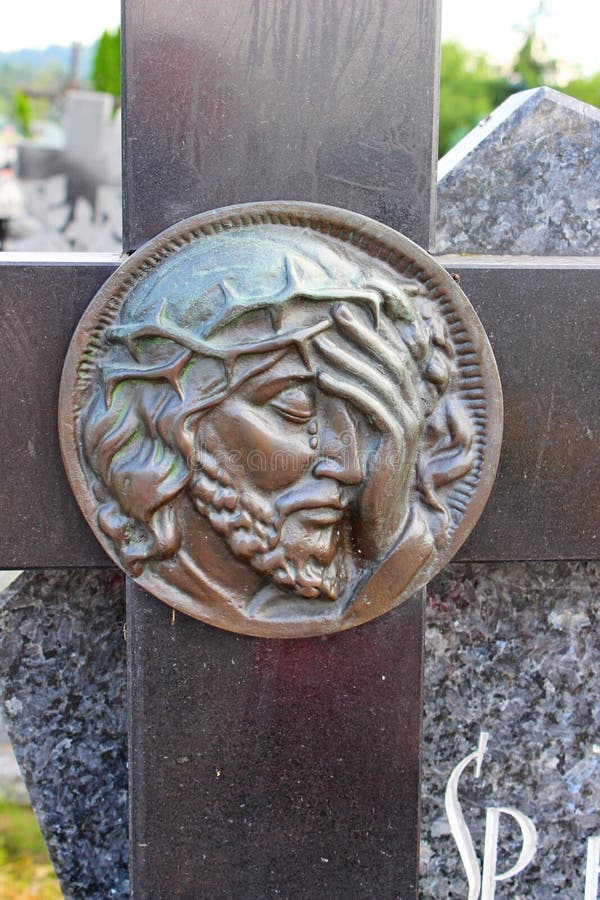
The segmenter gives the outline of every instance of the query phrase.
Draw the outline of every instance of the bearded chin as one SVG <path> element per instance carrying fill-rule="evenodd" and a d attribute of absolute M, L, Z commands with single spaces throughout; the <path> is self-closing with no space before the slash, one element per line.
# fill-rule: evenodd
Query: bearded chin
<path fill-rule="evenodd" d="M 337 529 L 330 528 L 310 535 L 310 540 L 306 540 L 306 534 L 300 536 L 297 527 L 288 527 L 291 523 L 286 519 L 281 530 L 282 537 L 271 549 L 254 554 L 248 561 L 259 572 L 270 575 L 277 584 L 291 589 L 307 599 L 325 598 L 334 601 L 338 598 L 343 577 L 343 557 L 337 550 L 339 535 Z M 288 531 L 299 539 L 289 543 L 285 535 Z"/>
<path fill-rule="evenodd" d="M 196 510 L 206 517 L 216 532 L 222 536 L 234 555 L 245 560 L 258 572 L 271 578 L 277 584 L 293 591 L 306 599 L 320 599 L 337 600 L 343 586 L 345 573 L 342 554 L 338 551 L 339 533 L 337 525 L 321 529 L 305 529 L 300 523 L 301 511 L 295 511 L 275 529 L 276 513 L 265 501 L 250 490 L 237 491 L 229 478 L 221 469 L 205 464 L 189 489 Z"/>

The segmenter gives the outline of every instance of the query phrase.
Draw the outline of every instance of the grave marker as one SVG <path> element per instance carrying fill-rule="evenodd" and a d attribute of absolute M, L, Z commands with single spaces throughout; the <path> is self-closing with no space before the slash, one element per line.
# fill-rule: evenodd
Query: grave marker
<path fill-rule="evenodd" d="M 198 117 L 201 113 L 202 106 L 198 104 L 193 89 L 197 87 L 198 83 L 192 76 L 189 82 L 185 83 L 183 92 L 184 102 L 179 106 L 173 103 L 166 103 L 164 108 L 168 110 L 169 116 L 175 117 L 181 114 L 182 120 L 189 119 L 183 132 L 178 121 L 169 121 L 169 128 L 165 128 L 164 132 L 160 132 L 158 118 L 161 105 L 154 102 L 157 94 L 165 90 L 167 94 L 181 89 L 180 77 L 174 78 L 177 73 L 173 72 L 173 79 L 165 78 L 150 86 L 147 94 L 143 95 L 144 89 L 142 81 L 137 82 L 137 89 L 135 80 L 130 82 L 129 88 L 132 92 L 129 94 L 131 105 L 127 111 L 128 115 L 126 126 L 128 136 L 127 141 L 126 168 L 130 175 L 135 171 L 140 177 L 139 185 L 155 185 L 159 182 L 155 174 L 160 168 L 164 159 L 163 151 L 173 150 L 178 133 L 183 135 L 183 148 L 181 166 L 180 170 L 176 167 L 169 173 L 166 180 L 168 184 L 164 195 L 159 192 L 154 196 L 149 188 L 142 192 L 136 203 L 136 196 L 132 180 L 128 178 L 126 187 L 127 199 L 134 201 L 131 207 L 132 213 L 128 233 L 132 241 L 132 235 L 147 237 L 155 231 L 162 225 L 180 217 L 184 212 L 185 203 L 190 203 L 193 207 L 190 211 L 209 206 L 227 202 L 231 199 L 236 201 L 250 198 L 256 196 L 268 196 L 269 192 L 259 189 L 265 185 L 259 183 L 253 174 L 248 188 L 249 194 L 245 196 L 244 191 L 240 189 L 240 181 L 237 182 L 237 193 L 235 197 L 228 198 L 222 189 L 223 185 L 214 174 L 216 164 L 208 164 L 208 170 L 213 173 L 213 180 L 209 182 L 212 186 L 216 178 L 219 196 L 215 203 L 198 202 L 200 198 L 192 191 L 192 195 L 185 197 L 186 192 L 197 183 L 204 184 L 201 178 L 208 173 L 197 170 L 202 169 L 202 160 L 198 152 L 198 144 L 194 145 L 195 136 L 194 123 L 198 121 Z M 13 509 L 17 510 L 21 517 L 21 522 L 9 532 L 12 538 L 8 545 L 9 550 L 6 560 L 13 560 L 7 565 L 15 565 L 17 558 L 26 566 L 32 565 L 31 559 L 43 559 L 54 564 L 61 561 L 71 564 L 87 564 L 90 559 L 102 560 L 101 555 L 94 549 L 91 541 L 86 545 L 80 545 L 79 540 L 72 540 L 77 534 L 85 535 L 84 525 L 78 524 L 77 513 L 73 511 L 70 522 L 65 522 L 65 530 L 61 529 L 60 534 L 57 530 L 49 535 L 49 547 L 45 550 L 38 548 L 37 557 L 28 555 L 27 548 L 30 538 L 26 525 L 27 519 L 38 528 L 40 539 L 45 538 L 43 523 L 50 518 L 43 515 L 43 503 L 41 508 L 30 504 L 26 492 L 21 491 L 19 496 L 14 496 L 15 504 Z M 133 66 L 133 60 L 153 60 L 153 67 L 152 72 L 165 72 L 164 66 L 169 65 L 167 44 L 173 41 L 173 34 L 187 47 L 194 47 L 194 38 L 193 31 L 197 28 L 197 46 L 201 47 L 204 39 L 205 29 L 200 29 L 199 23 L 192 20 L 186 15 L 189 11 L 186 4 L 180 3 L 175 13 L 169 8 L 169 20 L 172 14 L 176 23 L 167 39 L 161 39 L 160 17 L 167 12 L 158 7 L 152 8 L 146 3 L 143 16 L 141 7 L 133 4 L 129 7 L 129 36 L 126 40 L 132 42 L 126 45 L 126 60 L 129 60 L 129 66 Z M 54 431 L 51 425 L 51 418 L 50 411 L 52 407 L 50 401 L 51 397 L 43 394 L 43 386 L 32 396 L 31 385 L 37 384 L 36 375 L 36 361 L 34 347 L 34 359 L 25 352 L 21 352 L 18 362 L 21 366 L 18 379 L 13 382 L 15 391 L 10 400 L 18 410 L 18 404 L 14 401 L 23 398 L 31 411 L 35 411 L 43 433 L 52 444 L 52 451 L 48 459 L 48 453 L 44 456 L 41 452 L 42 448 L 46 449 L 43 439 L 38 446 L 34 440 L 33 447 L 34 453 L 29 455 L 31 474 L 37 476 L 36 488 L 36 495 L 40 497 L 40 469 L 43 483 L 49 487 L 60 506 L 64 510 L 71 506 L 67 498 L 63 496 L 65 492 L 65 485 L 58 464 Z M 470 265 L 468 261 L 463 261 L 462 268 L 463 279 L 468 276 L 474 270 L 473 284 L 475 285 L 475 295 L 471 290 L 471 295 L 477 299 L 477 284 L 480 290 L 484 290 L 497 283 L 499 277 L 501 286 L 502 273 L 506 273 L 504 277 L 514 284 L 515 278 L 518 284 L 520 278 L 523 294 L 528 291 L 536 290 L 536 284 L 539 297 L 547 292 L 547 286 L 553 284 L 558 266 L 549 266 L 547 272 L 533 262 L 522 274 L 520 269 L 506 262 L 499 266 L 494 264 L 488 265 L 484 262 L 480 267 Z M 71 283 L 72 275 L 71 271 L 67 269 L 43 268 L 32 266 L 30 262 L 21 261 L 21 268 L 19 272 L 14 266 L 15 260 L 6 259 L 2 262 L 8 265 L 8 271 L 7 278 L 12 279 L 11 288 L 11 296 L 16 298 L 20 295 L 23 301 L 19 313 L 31 306 L 31 297 L 35 290 L 36 282 L 45 286 L 49 282 L 55 281 L 56 289 L 55 295 L 57 300 L 68 292 L 69 296 L 73 296 L 73 287 Z M 369 189 L 363 190 L 364 186 L 353 186 L 353 179 L 347 173 L 353 174 L 351 164 L 344 174 L 341 184 L 349 184 L 348 199 L 344 202 L 337 200 L 341 205 L 348 206 L 365 211 L 400 227 L 404 230 L 409 230 L 402 221 L 397 202 L 397 197 L 402 193 L 397 190 L 400 183 L 396 177 L 392 181 L 392 188 L 387 196 L 385 191 Z M 385 7 L 386 15 L 390 16 L 391 23 L 394 13 L 398 18 L 394 22 L 403 21 L 418 22 L 418 35 L 429 33 L 429 43 L 427 52 L 424 51 L 424 41 L 419 37 L 415 43 L 420 53 L 405 60 L 408 74 L 412 73 L 415 78 L 417 70 L 421 74 L 426 73 L 433 76 L 435 42 L 433 38 L 435 30 L 431 16 L 433 12 L 433 7 L 420 5 L 418 10 L 407 4 L 392 4 Z M 538 534 L 530 535 L 524 531 L 519 544 L 522 553 L 534 555 L 550 548 L 560 548 L 560 520 L 547 523 L 541 538 Z M 386 874 L 383 883 L 391 896 L 397 896 L 399 890 L 405 890 L 408 897 L 412 894 L 408 893 L 414 889 L 408 886 L 415 881 L 410 873 L 406 868 L 401 873 L 402 863 L 401 858 L 397 857 L 390 862 L 385 861 L 383 865 Z M 473 539 L 471 553 L 494 557 L 497 554 L 506 553 L 510 556 L 512 547 L 507 550 L 503 548 L 507 533 L 489 526 L 488 531 L 482 543 L 478 545 L 476 535 Z M 564 287 L 567 292 L 571 291 L 572 303 L 572 314 L 576 320 L 575 325 L 585 322 L 585 312 L 580 301 L 581 293 L 573 282 L 585 278 L 586 265 L 576 261 L 570 268 L 570 274 L 576 277 L 569 279 L 565 277 Z M 361 641 L 368 641 L 370 628 L 373 631 L 387 622 L 386 641 L 391 638 L 392 619 L 395 615 L 398 622 L 400 614 L 408 615 L 407 611 L 412 609 L 415 627 L 414 635 L 418 636 L 418 622 L 419 616 L 415 609 L 419 605 L 412 602 L 384 619 L 364 628 L 365 637 L 355 638 Z M 146 614 L 147 598 L 134 597 L 136 589 L 132 589 L 130 596 L 132 601 L 130 615 L 138 638 L 144 647 L 144 634 L 147 640 L 151 639 L 152 632 L 143 628 L 137 630 L 136 625 Z M 390 130 L 391 137 L 387 148 L 389 152 L 378 158 L 379 164 L 369 168 L 375 174 L 382 172 L 381 166 L 385 166 L 386 161 L 392 168 L 398 161 L 398 157 L 402 155 L 394 142 L 394 130 Z M 8 460 L 16 458 L 15 451 L 18 455 L 20 446 L 26 446 L 26 440 L 33 439 L 33 432 L 30 426 L 25 435 L 21 434 L 17 436 L 11 431 L 8 449 Z M 322 201 L 331 200 L 331 196 L 324 195 L 328 189 L 329 182 L 337 180 L 329 174 L 312 181 L 312 187 L 318 195 L 314 198 Z M 145 868 L 148 858 L 144 853 L 144 858 L 139 855 L 134 856 L 134 870 L 140 879 L 139 884 L 145 886 L 144 878 L 156 878 L 155 872 L 150 872 Z M 342 32 L 336 31 L 333 25 L 345 24 L 349 27 L 352 23 L 352 17 L 365 12 L 362 4 L 351 5 L 349 21 L 344 20 L 345 13 L 340 13 L 342 19 L 327 22 L 333 29 L 334 38 L 339 38 Z M 228 99 L 234 102 L 233 95 L 215 93 L 211 84 L 210 98 L 214 101 L 215 95 L 225 111 L 224 117 L 227 123 L 233 123 L 234 115 L 227 103 Z M 266 58 L 276 58 L 274 49 L 264 42 L 250 42 L 248 56 L 254 62 L 257 49 L 264 51 Z M 56 390 L 60 356 L 58 353 L 56 361 L 52 355 L 48 366 L 55 366 L 47 372 L 50 383 L 50 394 Z M 514 485 L 508 477 L 505 482 L 498 500 L 500 510 L 510 496 L 511 491 L 520 490 L 520 482 Z M 342 865 L 331 877 L 331 884 L 336 884 L 343 889 L 344 885 L 344 880 L 347 876 L 347 869 Z M 182 877 L 182 890 L 185 890 L 185 884 L 191 885 L 194 874 L 193 870 L 189 868 L 193 863 L 193 859 L 187 858 L 185 865 L 187 866 Z M 76 274 L 83 279 L 90 278 L 90 286 L 100 269 L 89 270 L 82 265 L 74 270 Z M 22 324 L 16 318 L 7 322 L 7 329 L 13 338 L 13 347 L 18 351 L 18 345 L 14 338 Z M 137 145 L 138 149 L 143 146 L 143 152 L 137 156 L 131 151 L 136 149 L 136 103 L 137 113 L 143 120 L 145 111 L 146 116 L 145 120 L 139 122 L 139 128 L 138 137 L 145 134 L 143 141 Z M 434 94 L 434 80 L 432 76 L 428 81 L 423 77 L 423 96 L 430 101 Z M 416 132 L 416 139 L 431 147 L 431 140 L 432 128 L 429 124 L 425 130 Z M 416 184 L 417 180 L 414 175 L 414 168 L 408 167 L 403 169 L 402 182 L 409 190 L 411 178 Z M 287 24 L 278 20 L 278 11 L 274 5 L 268 8 L 268 14 L 275 16 L 277 23 L 280 27 L 279 31 L 270 32 L 279 34 L 283 40 L 284 28 Z M 173 891 L 173 886 L 176 882 L 176 873 L 170 878 L 168 871 L 163 868 L 160 877 L 169 886 L 166 890 Z M 250 142 L 247 146 L 253 147 L 252 139 L 255 135 L 251 122 L 245 121 L 243 128 L 243 134 L 249 136 Z M 380 206 L 378 212 L 370 208 L 366 209 L 362 206 L 363 201 L 368 207 L 369 196 L 377 195 Z M 358 138 L 366 139 L 366 132 L 361 133 L 359 128 L 352 141 L 346 146 L 363 148 Z M 310 19 L 297 23 L 300 34 L 303 27 L 314 32 L 314 24 Z M 373 25 L 376 26 L 374 38 L 388 33 L 383 28 L 384 23 L 380 20 Z M 44 310 L 38 309 L 38 323 L 44 323 L 44 327 L 37 326 L 37 334 L 42 333 L 45 326 Z M 169 624 L 165 622 L 161 633 L 154 636 L 170 640 Z M 401 96 L 411 95 L 411 91 L 407 88 L 407 80 L 403 78 L 402 85 L 406 90 L 396 93 L 396 103 Z M 573 536 L 570 552 L 578 554 L 581 546 L 576 536 Z M 222 861 L 221 866 L 215 874 L 215 878 L 226 877 L 227 869 L 225 861 Z M 266 23 L 255 20 L 253 24 L 256 30 L 252 34 L 261 34 Z M 146 820 L 143 816 L 135 820 L 136 827 L 141 828 L 152 823 Z M 317 174 L 321 176 L 320 164 L 323 159 L 327 162 L 330 157 L 325 153 L 318 158 L 319 164 L 316 168 Z M 365 869 L 365 877 L 377 878 L 377 872 L 372 869 Z M 307 890 L 311 889 L 310 884 L 314 884 L 315 873 L 312 869 L 309 874 Z M 81 310 L 86 302 L 80 302 L 77 311 L 72 311 L 72 324 L 77 317 L 77 312 Z M 416 725 L 408 730 L 412 740 L 415 740 L 418 729 Z M 563 382 L 560 386 L 561 396 L 567 393 L 569 387 L 568 383 Z M 565 458 L 567 453 L 565 448 L 558 446 L 557 451 L 561 459 Z M 150 608 L 154 613 L 165 611 L 151 601 Z M 397 779 L 393 783 L 399 785 L 402 780 L 406 783 L 405 774 L 398 773 Z M 160 684 L 161 673 L 160 664 L 153 676 L 157 679 L 156 683 Z M 538 417 L 531 424 L 533 435 L 540 424 Z M 185 620 L 184 628 L 203 628 L 195 623 L 189 623 Z M 95 292 L 92 286 L 81 292 L 86 294 L 87 299 Z M 152 748 L 152 735 L 148 732 L 144 732 L 144 740 L 148 741 Z M 403 873 L 406 878 L 406 888 L 401 888 L 399 879 Z M 301 164 L 295 163 L 295 169 L 303 178 L 304 174 Z M 130 631 L 132 654 L 136 652 L 136 643 Z M 410 836 L 415 834 L 414 829 L 410 829 L 410 835 L 407 835 L 408 844 L 415 843 Z M 45 507 L 49 514 L 51 507 L 51 497 L 48 497 Z M 9 375 L 18 368 L 12 359 L 11 363 Z M 390 107 L 382 104 L 380 112 L 387 114 Z M 160 140 L 153 144 L 150 138 L 160 133 Z M 158 151 L 154 159 L 149 156 L 153 146 Z M 368 805 L 364 804 L 363 809 L 358 811 L 361 816 L 368 811 Z M 146 665 L 150 662 L 147 656 L 142 655 L 142 665 Z M 176 13 L 180 13 L 180 20 L 185 22 L 185 27 L 180 27 Z M 281 177 L 274 189 L 276 195 L 280 195 L 280 191 L 275 188 L 282 184 Z M 416 796 L 414 789 L 415 779 L 411 783 L 413 801 Z M 252 876 L 258 878 L 261 872 L 260 865 Z M 507 366 L 514 365 L 517 372 L 517 363 L 507 359 Z M 375 83 L 380 85 L 384 83 L 383 74 L 380 79 L 375 79 Z M 311 199 L 310 191 L 306 190 L 302 193 L 307 199 Z M 31 371 L 31 376 L 28 381 L 23 373 Z M 377 790 L 384 781 L 371 785 Z M 362 629 L 350 634 L 359 636 L 363 633 Z M 328 862 L 321 863 L 325 866 L 329 864 L 329 857 L 325 856 L 322 858 Z M 423 196 L 423 191 L 417 191 L 421 203 Z M 281 113 L 281 104 L 275 104 L 277 111 Z M 414 153 L 413 159 L 422 158 L 419 153 Z M 284 651 L 290 653 L 298 653 L 299 643 L 294 651 Z M 402 702 L 397 692 L 394 699 L 398 702 Z M 241 66 L 241 72 L 248 72 L 249 68 Z M 298 878 L 302 877 L 303 873 L 298 866 Z M 510 301 L 514 303 L 516 309 L 518 297 Z M 284 42 L 279 48 L 285 50 L 287 46 Z M 218 146 L 227 149 L 226 144 L 222 142 Z M 151 135 L 147 130 L 151 127 L 155 128 Z M 376 155 L 381 149 L 380 143 L 376 148 Z M 425 191 L 425 197 L 431 188 L 426 186 Z M 237 27 L 242 28 L 242 24 L 238 19 Z M 372 53 L 370 59 L 375 60 L 376 54 Z M 237 170 L 234 170 L 234 180 L 237 179 Z M 237 640 L 242 642 L 248 640 L 235 638 L 231 640 Z M 355 202 L 351 202 L 350 197 L 358 198 Z M 264 145 L 260 144 L 259 151 L 264 150 Z M 280 160 L 282 167 L 285 161 L 281 156 Z M 415 757 L 409 754 L 408 758 L 414 761 Z M 180 793 L 178 802 L 184 802 Z M 217 23 L 217 28 L 221 27 L 222 20 Z M 430 160 L 430 156 L 426 153 L 424 158 Z M 62 344 L 63 348 L 67 334 L 65 334 Z M 36 450 L 39 445 L 40 453 L 36 455 Z M 228 823 L 221 821 L 223 828 Z M 219 19 L 216 15 L 210 21 Z M 159 771 L 155 770 L 153 774 L 159 775 Z M 411 809 L 417 809 L 413 802 Z M 256 156 L 261 155 L 255 148 Z M 299 16 L 302 10 L 299 6 L 298 10 Z M 160 65 L 156 65 L 156 60 L 160 60 Z M 386 210 L 391 210 L 388 218 Z M 344 47 L 348 50 L 347 40 Z M 319 119 L 323 111 L 319 110 Z M 170 197 L 174 202 L 170 206 Z M 143 887 L 140 896 L 144 896 Z M 342 33 L 347 37 L 347 30 Z M 152 87 L 156 88 L 153 96 Z M 285 646 L 294 647 L 293 643 Z M 413 764 L 412 773 L 416 771 Z M 417 58 L 420 64 L 414 63 Z M 372 643 L 369 649 L 373 652 Z M 222 80 L 218 86 L 224 85 Z M 115 263 L 107 263 L 109 267 Z M 56 311 L 52 310 L 52 318 Z M 28 458 L 22 457 L 26 463 Z M 393 27 L 389 25 L 388 32 Z M 411 217 L 406 216 L 406 222 Z M 146 759 L 141 760 L 146 765 Z M 204 107 L 205 112 L 210 108 Z M 413 711 L 418 707 L 412 706 Z M 406 203 L 404 209 L 410 205 Z M 70 535 L 66 532 L 70 528 Z M 209 642 L 213 636 L 211 632 Z M 49 348 L 44 346 L 46 352 Z M 571 372 L 568 377 L 573 377 Z M 566 515 L 570 514 L 569 508 Z M 413 697 L 413 702 L 418 698 Z M 136 724 L 141 724 L 139 719 Z M 365 32 L 363 27 L 361 34 Z M 190 66 L 188 73 L 192 71 Z M 136 94 L 136 88 L 140 93 Z M 142 771 L 138 768 L 138 774 Z M 222 836 L 226 834 L 224 829 Z M 344 8 L 348 9 L 347 3 Z M 180 628 L 178 623 L 175 627 Z M 225 66 L 224 71 L 229 67 Z"/>

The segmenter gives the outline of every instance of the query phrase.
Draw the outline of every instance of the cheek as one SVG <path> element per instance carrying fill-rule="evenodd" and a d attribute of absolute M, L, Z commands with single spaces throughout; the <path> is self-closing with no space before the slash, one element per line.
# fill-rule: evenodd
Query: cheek
<path fill-rule="evenodd" d="M 243 474 L 244 478 L 263 490 L 272 491 L 293 484 L 314 463 L 315 453 L 310 449 L 307 427 L 289 422 L 267 408 L 258 408 L 240 399 L 231 398 L 222 404 L 214 421 L 214 431 L 219 443 L 220 454 L 225 453 L 228 468 L 234 473 Z"/>

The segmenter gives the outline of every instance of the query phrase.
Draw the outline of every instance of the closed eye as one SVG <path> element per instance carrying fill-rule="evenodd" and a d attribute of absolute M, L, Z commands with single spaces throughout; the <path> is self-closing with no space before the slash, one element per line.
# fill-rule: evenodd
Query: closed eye
<path fill-rule="evenodd" d="M 315 415 L 314 402 L 310 391 L 303 386 L 298 386 L 283 391 L 271 400 L 269 404 L 274 409 L 287 420 L 297 423 L 306 423 Z"/>
<path fill-rule="evenodd" d="M 290 421 L 298 423 L 307 423 L 313 416 L 312 412 L 308 413 L 301 412 L 276 404 L 272 404 L 272 405 L 282 417 Z"/>

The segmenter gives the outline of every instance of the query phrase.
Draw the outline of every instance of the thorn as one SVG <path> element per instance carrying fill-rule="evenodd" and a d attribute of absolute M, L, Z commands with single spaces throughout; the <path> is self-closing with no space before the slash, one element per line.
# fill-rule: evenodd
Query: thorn
<path fill-rule="evenodd" d="M 286 283 L 287 294 L 289 298 L 298 294 L 298 288 L 300 284 L 300 276 L 295 263 L 292 258 L 286 255 L 285 259 Z"/>
<path fill-rule="evenodd" d="M 231 286 L 229 281 L 226 277 L 220 281 L 220 286 L 225 298 L 226 308 L 230 305 L 234 305 L 239 299 L 239 295 L 235 294 L 235 289 Z"/>
<path fill-rule="evenodd" d="M 310 360 L 307 343 L 304 339 L 297 342 L 297 349 L 300 356 L 305 365 L 310 369 Z"/>
<path fill-rule="evenodd" d="M 161 303 L 157 316 L 157 323 L 162 324 L 167 304 L 167 297 L 164 297 Z"/>
<path fill-rule="evenodd" d="M 133 336 L 129 335 L 124 335 L 124 342 L 129 352 L 134 359 L 138 362 L 140 361 L 139 356 L 139 352 L 136 345 L 136 340 Z"/>
<path fill-rule="evenodd" d="M 187 351 L 180 356 L 179 360 L 176 360 L 172 367 L 166 374 L 167 379 L 178 395 L 181 400 L 183 400 L 183 390 L 180 383 L 180 376 L 183 369 L 188 362 L 192 355 L 191 351 Z"/>
<path fill-rule="evenodd" d="M 280 330 L 282 324 L 283 310 L 283 304 L 279 304 L 274 307 L 269 307 L 268 311 L 274 331 L 277 332 Z"/>

